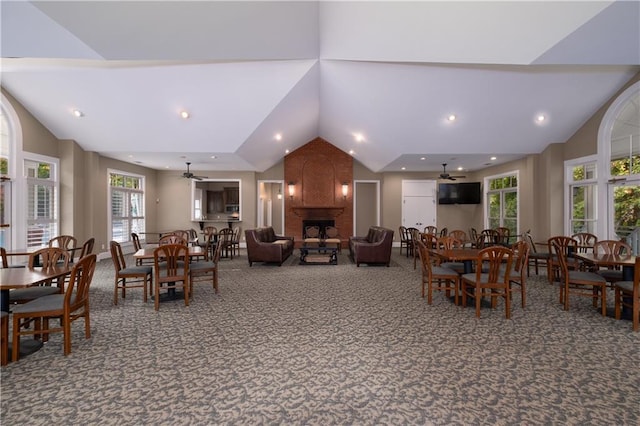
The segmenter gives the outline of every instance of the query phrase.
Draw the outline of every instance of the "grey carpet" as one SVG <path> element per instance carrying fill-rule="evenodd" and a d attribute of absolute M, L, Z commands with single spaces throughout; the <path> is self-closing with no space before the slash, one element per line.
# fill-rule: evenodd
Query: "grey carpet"
<path fill-rule="evenodd" d="M 214 295 L 210 285 L 200 283 L 189 308 L 180 301 L 165 302 L 156 313 L 151 300 L 144 305 L 140 289 L 132 290 L 118 306 L 112 306 L 113 270 L 109 260 L 99 262 L 91 290 L 92 338 L 85 341 L 81 320 L 73 325 L 72 354 L 63 357 L 61 335 L 55 335 L 42 350 L 1 369 L 1 421 L 3 425 L 264 424 L 544 424 L 637 425 L 640 421 L 640 333 L 632 333 L 630 322 L 601 317 L 588 299 L 572 299 L 568 313 L 558 304 L 556 288 L 547 284 L 546 277 L 530 278 L 527 309 L 523 310 L 516 298 L 511 319 L 506 321 L 502 304 L 497 310 L 483 309 L 481 318 L 476 320 L 473 309 L 456 307 L 438 292 L 431 307 L 420 296 L 419 271 L 395 248 L 392 267 L 354 266 L 343 253 L 337 266 L 299 266 L 293 257 L 282 267 L 257 263 L 249 269 L 245 256 L 221 260 L 220 295 Z"/>

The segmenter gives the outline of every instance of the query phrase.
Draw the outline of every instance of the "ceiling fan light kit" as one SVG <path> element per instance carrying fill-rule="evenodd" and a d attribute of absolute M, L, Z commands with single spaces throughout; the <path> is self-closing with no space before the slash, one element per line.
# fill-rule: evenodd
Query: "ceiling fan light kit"
<path fill-rule="evenodd" d="M 439 175 L 439 179 L 444 179 L 454 181 L 459 178 L 466 178 L 466 176 L 460 175 L 450 175 L 446 170 L 447 163 L 442 163 L 443 168 L 443 172 Z"/>
<path fill-rule="evenodd" d="M 206 179 L 209 177 L 203 176 L 197 176 L 190 172 L 190 166 L 191 162 L 186 162 L 187 170 L 182 175 L 183 179 L 184 178 L 199 180 Z"/>

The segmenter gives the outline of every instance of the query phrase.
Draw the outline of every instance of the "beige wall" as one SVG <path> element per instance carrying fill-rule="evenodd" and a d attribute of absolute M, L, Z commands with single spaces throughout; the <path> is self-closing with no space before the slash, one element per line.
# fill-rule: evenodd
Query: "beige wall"
<path fill-rule="evenodd" d="M 75 141 L 59 141 L 2 87 L 2 92 L 12 104 L 21 122 L 24 151 L 60 158 L 61 166 L 61 231 L 75 235 L 81 240 L 95 236 L 97 251 L 108 251 L 107 231 L 107 170 L 112 169 L 146 176 L 146 213 L 148 230 L 161 230 L 179 228 L 198 228 L 198 223 L 190 221 L 191 181 L 180 177 L 181 172 L 157 171 L 104 157 L 92 152 L 85 152 Z M 604 105 L 565 143 L 550 144 L 542 153 L 530 155 L 523 159 L 469 174 L 467 181 L 483 181 L 484 177 L 515 170 L 520 171 L 520 231 L 531 229 L 536 239 L 545 239 L 552 235 L 562 234 L 564 230 L 563 221 L 563 173 L 565 160 L 597 153 L 597 135 L 601 120 L 612 100 L 625 89 L 640 79 L 640 72 L 608 102 Z M 379 180 L 381 185 L 381 225 L 396 230 L 401 222 L 402 179 L 429 179 L 433 173 L 374 173 L 354 160 L 354 180 Z M 284 163 L 282 161 L 262 173 L 194 171 L 214 179 L 241 179 L 242 227 L 246 229 L 256 226 L 257 180 L 282 180 L 284 175 Z M 471 227 L 483 228 L 483 205 L 447 206 L 437 208 L 438 227 L 467 230 Z"/>

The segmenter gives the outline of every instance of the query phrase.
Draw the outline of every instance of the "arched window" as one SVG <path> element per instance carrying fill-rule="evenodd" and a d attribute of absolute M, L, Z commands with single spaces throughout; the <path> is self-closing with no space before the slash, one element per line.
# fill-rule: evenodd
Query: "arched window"
<path fill-rule="evenodd" d="M 602 200 L 606 210 L 602 214 L 607 218 L 606 225 L 607 238 L 616 239 L 625 237 L 636 228 L 640 227 L 640 82 L 636 82 L 621 94 L 611 105 L 603 118 L 598 135 L 598 145 L 600 164 L 603 175 L 599 181 L 603 190 Z"/>
<path fill-rule="evenodd" d="M 16 240 L 18 227 L 23 225 L 19 215 L 16 209 L 19 204 L 19 192 L 16 186 L 16 179 L 18 175 L 18 169 L 17 165 L 20 160 L 20 154 L 22 150 L 22 134 L 20 125 L 15 111 L 2 93 L 0 99 L 0 246 L 10 249 L 20 244 Z"/>

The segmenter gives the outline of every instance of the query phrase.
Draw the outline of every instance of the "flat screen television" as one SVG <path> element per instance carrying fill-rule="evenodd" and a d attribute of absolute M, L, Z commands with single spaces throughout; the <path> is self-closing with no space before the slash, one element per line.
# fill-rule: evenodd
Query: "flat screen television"
<path fill-rule="evenodd" d="M 481 186 L 480 182 L 462 182 L 460 183 L 440 183 L 438 187 L 438 204 L 480 204 L 482 199 Z"/>

